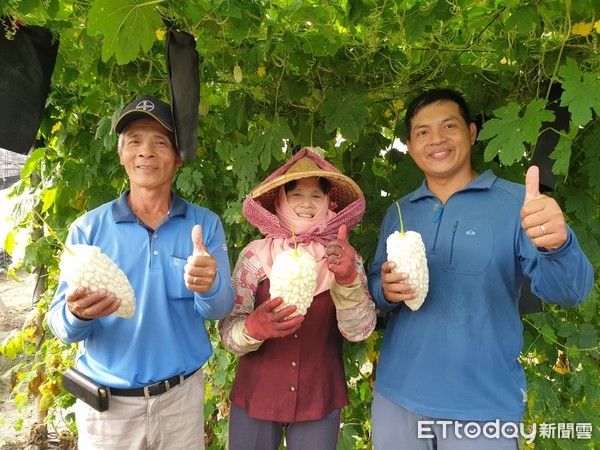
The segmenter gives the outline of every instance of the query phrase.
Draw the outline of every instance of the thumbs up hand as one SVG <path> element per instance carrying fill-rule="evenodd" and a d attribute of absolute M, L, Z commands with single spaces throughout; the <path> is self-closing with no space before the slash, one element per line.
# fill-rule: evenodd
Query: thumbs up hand
<path fill-rule="evenodd" d="M 192 255 L 188 257 L 187 263 L 184 269 L 184 280 L 187 288 L 193 292 L 204 293 L 209 290 L 216 277 L 217 269 L 217 262 L 209 253 L 203 241 L 202 234 L 202 227 L 199 225 L 195 225 L 192 230 L 191 237 L 194 247 Z"/>
<path fill-rule="evenodd" d="M 544 248 L 550 250 L 560 247 L 567 240 L 567 234 L 566 223 L 561 209 L 556 200 L 540 193 L 539 188 L 539 168 L 536 166 L 531 166 L 527 171 L 525 184 L 526 190 L 524 204 L 521 210 L 521 216 L 522 220 L 521 225 L 532 242 L 537 247 Z"/>
<path fill-rule="evenodd" d="M 354 248 L 349 244 L 348 239 L 347 226 L 343 223 L 338 230 L 336 239 L 329 242 L 326 247 L 327 263 L 328 269 L 333 273 L 338 284 L 343 286 L 351 284 L 355 279 L 357 275 L 357 271 L 355 267 L 355 261 L 356 253 Z"/>

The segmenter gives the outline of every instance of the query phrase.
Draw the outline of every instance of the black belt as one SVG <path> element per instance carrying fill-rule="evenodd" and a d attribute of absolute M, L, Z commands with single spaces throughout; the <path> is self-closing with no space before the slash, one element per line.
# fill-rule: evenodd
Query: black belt
<path fill-rule="evenodd" d="M 152 384 L 144 387 L 127 389 L 114 388 L 110 388 L 110 393 L 115 396 L 144 397 L 148 398 L 163 394 L 181 383 L 186 379 L 195 374 L 200 369 L 197 369 L 192 372 L 184 376 L 182 375 L 178 375 Z"/>

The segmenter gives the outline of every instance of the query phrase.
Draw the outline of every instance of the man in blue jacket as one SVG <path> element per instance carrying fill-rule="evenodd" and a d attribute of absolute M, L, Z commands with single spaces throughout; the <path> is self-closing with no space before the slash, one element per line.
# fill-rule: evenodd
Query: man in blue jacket
<path fill-rule="evenodd" d="M 62 276 L 48 315 L 49 326 L 57 337 L 67 343 L 79 343 L 75 368 L 99 384 L 110 389 L 109 408 L 101 413 L 79 399 L 75 409 L 80 449 L 204 449 L 203 417 L 204 387 L 201 367 L 213 352 L 203 321 L 225 318 L 235 303 L 223 227 L 217 215 L 205 208 L 194 205 L 176 196 L 171 190 L 174 172 L 183 163 L 176 144 L 170 106 L 156 98 L 145 96 L 134 101 L 123 110 L 114 128 L 119 135 L 118 152 L 129 178 L 130 188 L 117 199 L 82 215 L 70 227 L 67 244 L 84 244 L 97 246 L 123 270 L 131 283 L 136 299 L 136 310 L 132 319 L 115 316 L 121 302 L 104 290 L 91 292 L 82 287 L 68 286 Z"/>
<path fill-rule="evenodd" d="M 393 263 L 386 260 L 386 238 L 400 228 L 398 210 L 395 204 L 389 208 L 382 224 L 377 250 L 369 275 L 369 288 L 379 309 L 391 313 L 378 362 L 372 407 L 373 437 L 376 450 L 410 449 L 481 450 L 518 449 L 518 426 L 524 415 L 526 400 L 526 378 L 518 359 L 523 345 L 522 328 L 518 306 L 522 285 L 526 278 L 531 279 L 532 291 L 544 301 L 569 307 L 579 305 L 589 296 L 593 283 L 593 270 L 555 200 L 539 193 L 539 172 L 536 166 L 529 168 L 525 186 L 499 179 L 489 170 L 479 174 L 472 169 L 470 158 L 477 132 L 464 99 L 453 90 L 435 89 L 419 95 L 408 107 L 405 120 L 409 133 L 407 146 L 412 158 L 426 176 L 420 188 L 399 200 L 405 229 L 419 232 L 425 244 L 429 271 L 429 292 L 421 308 L 413 312 L 403 302 L 415 298 L 415 286 L 403 273 L 393 273 Z M 506 432 L 492 434 L 493 425 Z"/>

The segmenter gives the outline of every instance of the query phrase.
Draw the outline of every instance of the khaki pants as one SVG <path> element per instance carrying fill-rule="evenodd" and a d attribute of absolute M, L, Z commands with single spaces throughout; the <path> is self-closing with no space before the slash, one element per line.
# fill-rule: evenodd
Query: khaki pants
<path fill-rule="evenodd" d="M 78 441 L 78 450 L 144 450 L 148 449 L 167 450 L 204 450 L 204 386 L 202 370 L 198 370 L 195 374 L 176 387 L 161 395 L 152 398 L 111 396 L 108 410 L 100 413 L 78 399 L 75 406 L 76 422 L 79 434 Z"/>

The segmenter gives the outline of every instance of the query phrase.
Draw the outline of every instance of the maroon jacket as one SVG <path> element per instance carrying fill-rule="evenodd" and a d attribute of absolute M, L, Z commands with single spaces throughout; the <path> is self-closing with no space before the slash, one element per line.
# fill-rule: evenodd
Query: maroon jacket
<path fill-rule="evenodd" d="M 316 295 L 300 328 L 293 334 L 283 338 L 267 339 L 258 349 L 239 358 L 237 371 L 230 395 L 231 402 L 246 411 L 251 417 L 264 420 L 288 423 L 321 419 L 334 410 L 348 404 L 348 396 L 342 357 L 343 338 L 337 327 L 336 311 L 329 290 Z M 255 308 L 269 298 L 269 281 L 267 277 L 257 288 Z"/>

